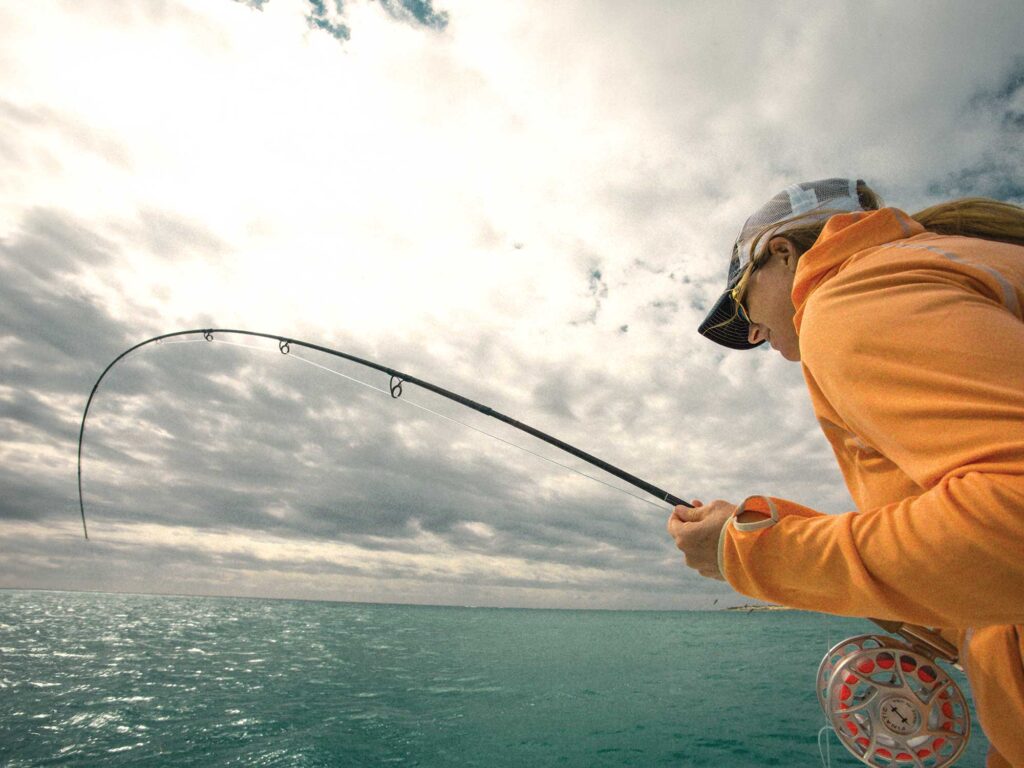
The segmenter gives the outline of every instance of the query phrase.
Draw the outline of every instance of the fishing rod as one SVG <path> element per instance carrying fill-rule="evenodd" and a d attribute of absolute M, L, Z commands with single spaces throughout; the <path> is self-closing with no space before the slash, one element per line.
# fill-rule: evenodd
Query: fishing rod
<path fill-rule="evenodd" d="M 82 455 L 85 426 L 91 404 L 100 384 L 109 371 L 123 358 L 142 347 L 174 337 L 199 334 L 208 342 L 214 341 L 214 334 L 228 334 L 262 338 L 276 341 L 281 354 L 289 354 L 292 346 L 305 348 L 347 360 L 390 376 L 389 391 L 393 399 L 401 397 L 404 384 L 413 384 L 513 427 L 560 449 L 646 492 L 657 499 L 671 505 L 693 507 L 690 503 L 646 481 L 576 447 L 489 407 L 427 381 L 381 364 L 324 346 L 284 336 L 239 329 L 207 328 L 179 331 L 158 335 L 134 345 L 117 356 L 102 372 L 92 388 L 83 413 L 78 443 L 78 490 L 84 537 L 88 539 L 82 487 Z"/>
<path fill-rule="evenodd" d="M 870 620 L 887 632 L 900 636 L 904 642 L 876 634 L 856 636 L 840 642 L 826 654 L 819 667 L 817 685 L 818 700 L 829 724 L 843 745 L 862 762 L 877 768 L 890 768 L 894 760 L 940 768 L 952 765 L 963 752 L 970 737 L 970 716 L 967 702 L 955 681 L 936 662 L 940 660 L 958 667 L 958 650 L 934 631 L 896 621 Z M 574 446 L 486 406 L 420 378 L 338 350 L 289 337 L 238 329 L 204 328 L 157 335 L 128 348 L 107 365 L 94 384 L 83 413 L 78 442 L 78 490 L 83 533 L 88 540 L 82 483 L 82 453 L 86 422 L 91 404 L 103 379 L 119 361 L 140 348 L 175 337 L 200 334 L 209 343 L 216 333 L 272 339 L 282 354 L 289 354 L 293 345 L 347 360 L 388 375 L 390 397 L 400 399 L 405 383 L 418 386 L 513 427 L 578 458 L 673 506 L 694 506 L 680 498 Z M 299 359 L 334 373 L 339 373 L 296 355 Z"/>

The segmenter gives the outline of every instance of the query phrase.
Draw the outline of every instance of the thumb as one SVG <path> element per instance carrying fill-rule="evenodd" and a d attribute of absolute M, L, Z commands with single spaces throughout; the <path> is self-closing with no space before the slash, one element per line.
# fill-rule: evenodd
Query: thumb
<path fill-rule="evenodd" d="M 693 508 L 681 505 L 675 507 L 673 513 L 673 517 L 683 522 L 696 522 L 702 520 L 706 514 L 702 511 L 700 502 L 696 502 Z"/>

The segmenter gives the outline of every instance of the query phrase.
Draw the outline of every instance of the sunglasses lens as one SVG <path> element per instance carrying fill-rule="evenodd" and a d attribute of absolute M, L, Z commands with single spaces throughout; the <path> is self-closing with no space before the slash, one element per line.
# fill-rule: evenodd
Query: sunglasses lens
<path fill-rule="evenodd" d="M 732 298 L 736 305 L 739 317 L 747 324 L 753 324 L 745 307 L 741 301 L 737 299 L 735 292 L 734 290 L 732 293 Z"/>

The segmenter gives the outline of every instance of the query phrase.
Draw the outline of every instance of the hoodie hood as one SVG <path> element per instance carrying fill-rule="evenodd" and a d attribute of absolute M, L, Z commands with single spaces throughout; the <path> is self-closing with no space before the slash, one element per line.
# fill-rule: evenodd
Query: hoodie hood
<path fill-rule="evenodd" d="M 814 245 L 802 255 L 798 264 L 791 296 L 796 309 L 794 323 L 799 334 L 805 307 L 809 298 L 818 287 L 840 271 L 845 263 L 856 254 L 892 242 L 915 236 L 925 231 L 924 227 L 901 210 L 894 208 L 884 208 L 877 210 L 838 214 L 829 219 Z"/>

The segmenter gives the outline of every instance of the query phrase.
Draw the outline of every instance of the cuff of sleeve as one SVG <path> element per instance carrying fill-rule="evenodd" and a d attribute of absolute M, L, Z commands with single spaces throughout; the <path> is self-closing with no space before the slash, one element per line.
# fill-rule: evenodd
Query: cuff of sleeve
<path fill-rule="evenodd" d="M 736 591 L 748 596 L 795 607 L 834 612 L 820 606 L 817 597 L 825 597 L 834 603 L 834 596 L 814 593 L 814 601 L 804 600 L 813 591 L 795 564 L 819 559 L 819 555 L 807 551 L 808 529 L 790 518 L 814 519 L 819 525 L 828 516 L 784 499 L 751 496 L 738 506 L 734 516 L 723 525 L 719 540 L 718 562 L 721 575 Z M 799 578 L 798 583 L 788 583 L 790 578 Z M 738 521 L 742 514 L 749 522 Z"/>
<path fill-rule="evenodd" d="M 752 496 L 743 501 L 737 508 L 733 516 L 727 520 L 720 530 L 717 553 L 719 572 L 726 581 L 724 551 L 729 525 L 742 532 L 758 531 L 775 525 L 779 520 L 779 512 L 774 500 L 766 497 Z M 740 522 L 739 517 L 745 512 L 753 512 L 763 515 L 763 519 L 747 522 Z"/>
<path fill-rule="evenodd" d="M 742 532 L 756 531 L 773 526 L 779 521 L 779 513 L 778 508 L 773 499 L 760 496 L 752 496 L 743 501 L 737 508 L 731 522 L 735 529 Z M 762 519 L 749 522 L 740 522 L 739 517 L 746 512 L 751 512 L 761 515 Z"/>

